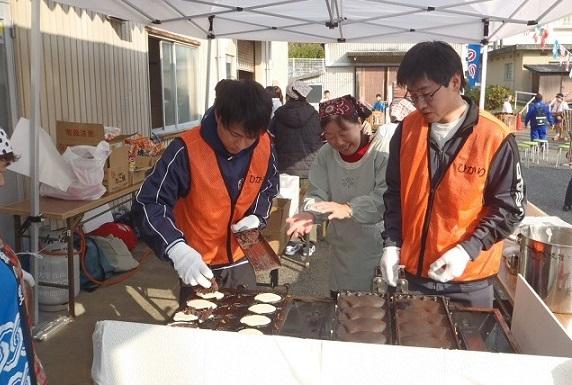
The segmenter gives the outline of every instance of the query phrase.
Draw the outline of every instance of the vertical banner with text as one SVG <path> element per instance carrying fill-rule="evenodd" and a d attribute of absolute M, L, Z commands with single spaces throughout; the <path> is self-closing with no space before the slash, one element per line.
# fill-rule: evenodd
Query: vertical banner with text
<path fill-rule="evenodd" d="M 467 51 L 467 57 L 466 59 L 468 63 L 468 74 L 467 78 L 468 88 L 472 88 L 480 85 L 481 73 L 481 44 L 469 44 Z"/>

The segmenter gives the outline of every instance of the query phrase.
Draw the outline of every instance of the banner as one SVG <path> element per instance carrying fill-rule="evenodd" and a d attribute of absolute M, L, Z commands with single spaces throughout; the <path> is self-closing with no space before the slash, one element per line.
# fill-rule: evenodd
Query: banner
<path fill-rule="evenodd" d="M 467 51 L 468 72 L 467 81 L 469 89 L 480 85 L 481 73 L 481 44 L 469 44 Z"/>

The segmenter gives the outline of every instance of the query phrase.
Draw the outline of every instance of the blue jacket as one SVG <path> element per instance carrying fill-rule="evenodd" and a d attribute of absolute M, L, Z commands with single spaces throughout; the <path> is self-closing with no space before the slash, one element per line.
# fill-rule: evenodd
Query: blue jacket
<path fill-rule="evenodd" d="M 166 150 L 140 188 L 133 203 L 132 210 L 136 224 L 141 234 L 141 238 L 151 247 L 157 256 L 166 260 L 168 250 L 175 244 L 184 240 L 183 233 L 176 227 L 173 212 L 174 207 L 178 199 L 188 195 L 191 182 L 188 154 L 184 142 L 177 138 L 170 143 Z M 214 112 L 211 108 L 204 117 L 199 128 L 204 139 L 210 145 L 217 155 L 218 164 L 212 167 L 219 167 L 228 191 L 232 199 L 236 199 L 240 191 L 240 185 L 248 169 L 253 150 L 257 143 L 235 155 L 228 153 L 216 133 L 216 123 Z M 279 188 L 279 175 L 277 170 L 275 153 L 273 146 L 267 174 L 259 194 L 258 203 L 249 209 L 248 215 L 253 214 L 258 215 L 264 227 L 269 214 L 273 198 L 277 195 Z"/>
<path fill-rule="evenodd" d="M 525 118 L 525 126 L 530 122 L 531 129 L 537 129 L 536 116 L 538 110 L 542 109 L 546 117 L 547 121 L 550 125 L 554 125 L 554 120 L 547 104 L 542 101 L 536 102 L 531 105 Z M 545 125 L 539 125 L 538 127 L 547 126 Z"/>

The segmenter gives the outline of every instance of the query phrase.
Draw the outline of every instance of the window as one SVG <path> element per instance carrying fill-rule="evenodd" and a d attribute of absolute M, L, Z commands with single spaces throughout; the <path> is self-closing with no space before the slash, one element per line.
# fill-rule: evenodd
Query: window
<path fill-rule="evenodd" d="M 160 42 L 161 60 L 162 102 L 163 124 L 162 131 L 176 131 L 188 128 L 197 124 L 200 117 L 197 106 L 197 86 L 196 73 L 197 49 L 186 45 L 165 41 Z"/>
<path fill-rule="evenodd" d="M 234 56 L 230 55 L 226 55 L 226 79 L 236 79 L 236 72 L 234 68 Z"/>
<path fill-rule="evenodd" d="M 505 63 L 504 68 L 504 79 L 505 81 L 509 81 L 513 80 L 513 63 Z"/>

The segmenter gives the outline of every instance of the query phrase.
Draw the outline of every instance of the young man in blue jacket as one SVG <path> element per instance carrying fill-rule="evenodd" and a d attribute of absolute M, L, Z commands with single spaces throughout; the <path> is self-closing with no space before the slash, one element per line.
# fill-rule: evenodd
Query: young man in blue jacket
<path fill-rule="evenodd" d="M 525 125 L 530 124 L 531 131 L 530 136 L 531 140 L 539 139 L 546 140 L 547 138 L 548 127 L 553 125 L 554 121 L 548 105 L 543 102 L 543 98 L 541 94 L 537 94 L 534 101 L 529 108 L 525 118 Z"/>
<path fill-rule="evenodd" d="M 265 226 L 273 200 L 279 189 L 279 179 L 274 151 L 267 133 L 273 102 L 261 85 L 253 81 L 223 80 L 217 84 L 214 107 L 208 110 L 199 126 L 185 132 L 171 143 L 137 193 L 133 209 L 143 239 L 160 258 L 172 261 L 183 283 L 179 301 L 183 301 L 195 285 L 210 287 L 214 275 L 220 287 L 256 286 L 256 275 L 232 235 L 233 232 L 257 228 Z"/>

